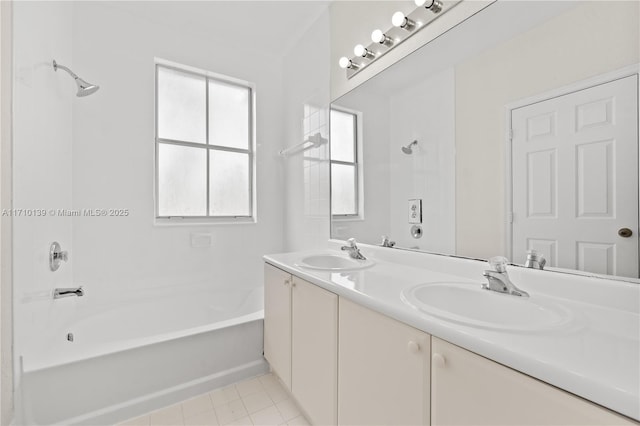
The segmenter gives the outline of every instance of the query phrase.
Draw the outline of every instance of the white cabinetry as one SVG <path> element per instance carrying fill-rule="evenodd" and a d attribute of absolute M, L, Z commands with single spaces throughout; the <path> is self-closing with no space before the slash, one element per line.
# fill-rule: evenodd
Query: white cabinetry
<path fill-rule="evenodd" d="M 290 274 L 265 263 L 265 296 L 264 319 L 264 355 L 273 370 L 290 391 L 291 388 L 291 289 L 292 278 Z"/>
<path fill-rule="evenodd" d="M 315 425 L 335 425 L 337 421 L 337 346 L 338 296 L 303 280 L 293 276 L 292 302 L 292 393 Z"/>
<path fill-rule="evenodd" d="M 287 387 L 314 424 L 337 424 L 337 330 L 338 296 L 270 265 L 265 264 L 265 331 L 264 354 L 274 372 Z"/>
<path fill-rule="evenodd" d="M 432 425 L 460 425 L 464 424 L 485 425 L 601 425 L 636 424 L 609 411 L 568 393 L 437 338 L 432 337 L 432 382 L 431 397 Z"/>
<path fill-rule="evenodd" d="M 338 425 L 429 425 L 429 377 L 430 339 L 428 334 L 413 328 L 340 297 L 339 316 L 339 336 Z"/>

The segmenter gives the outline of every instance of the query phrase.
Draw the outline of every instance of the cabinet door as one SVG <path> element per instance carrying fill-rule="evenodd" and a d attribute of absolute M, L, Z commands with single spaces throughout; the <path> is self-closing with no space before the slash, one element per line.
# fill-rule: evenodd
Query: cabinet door
<path fill-rule="evenodd" d="M 303 408 L 313 424 L 326 425 L 336 425 L 337 415 L 337 331 L 338 296 L 297 277 L 293 277 L 292 304 L 292 393 Z"/>
<path fill-rule="evenodd" d="M 634 424 L 609 411 L 568 393 L 434 337 L 432 341 L 432 425 L 461 425 L 465 424 L 484 425 L 601 425 Z"/>
<path fill-rule="evenodd" d="M 291 286 L 292 279 L 291 275 L 266 263 L 265 266 L 265 296 L 264 319 L 264 355 L 273 370 L 287 387 L 291 389 Z"/>
<path fill-rule="evenodd" d="M 429 379 L 430 336 L 418 330 L 341 298 L 339 304 L 339 342 L 338 425 L 424 425 L 429 423 Z"/>

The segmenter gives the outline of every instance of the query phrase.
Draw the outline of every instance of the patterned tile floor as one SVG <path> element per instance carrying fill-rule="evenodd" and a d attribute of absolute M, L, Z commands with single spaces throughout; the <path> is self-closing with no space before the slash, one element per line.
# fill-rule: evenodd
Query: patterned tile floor
<path fill-rule="evenodd" d="M 225 388 L 216 390 L 121 423 L 119 426 L 206 426 L 229 425 L 310 425 L 297 406 L 275 376 L 270 373 L 231 385 Z"/>

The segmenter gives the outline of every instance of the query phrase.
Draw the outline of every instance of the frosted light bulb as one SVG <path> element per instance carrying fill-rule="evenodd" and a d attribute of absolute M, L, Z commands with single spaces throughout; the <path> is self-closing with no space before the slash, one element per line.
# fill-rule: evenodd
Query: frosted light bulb
<path fill-rule="evenodd" d="M 418 7 L 419 7 L 423 6 L 426 2 L 426 0 L 414 0 L 415 5 Z"/>
<path fill-rule="evenodd" d="M 377 29 L 373 31 L 371 35 L 371 40 L 375 43 L 384 43 L 386 37 L 385 35 L 381 30 Z"/>
<path fill-rule="evenodd" d="M 339 64 L 340 68 L 345 69 L 349 68 L 352 64 L 352 61 L 346 57 L 341 57 L 339 60 Z"/>
<path fill-rule="evenodd" d="M 393 14 L 392 18 L 392 22 L 393 26 L 403 28 L 407 25 L 407 19 L 403 12 L 399 11 L 398 11 Z"/>
<path fill-rule="evenodd" d="M 430 10 L 435 13 L 439 13 L 442 9 L 442 2 L 438 0 L 430 0 L 428 6 L 427 4 L 427 0 L 414 0 L 415 5 L 419 7 L 420 7 L 424 6 L 425 8 Z"/>
<path fill-rule="evenodd" d="M 359 44 L 355 46 L 353 51 L 356 56 L 364 57 L 367 56 L 367 49 L 361 44 Z"/>

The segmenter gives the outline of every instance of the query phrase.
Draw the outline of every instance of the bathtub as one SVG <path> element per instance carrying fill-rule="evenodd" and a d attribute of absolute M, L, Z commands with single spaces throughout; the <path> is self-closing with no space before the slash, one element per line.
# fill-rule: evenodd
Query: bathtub
<path fill-rule="evenodd" d="M 19 357 L 21 365 L 21 379 L 17 394 L 16 424 L 112 424 L 266 371 L 268 367 L 263 357 L 263 288 L 242 288 L 210 289 L 206 282 L 198 285 L 163 287 L 128 293 L 126 302 L 95 295 L 90 299 L 91 289 L 87 289 L 87 299 L 64 300 L 74 312 L 74 320 L 57 323 L 53 320 L 46 338 Z M 71 332 L 73 341 L 66 338 Z"/>

